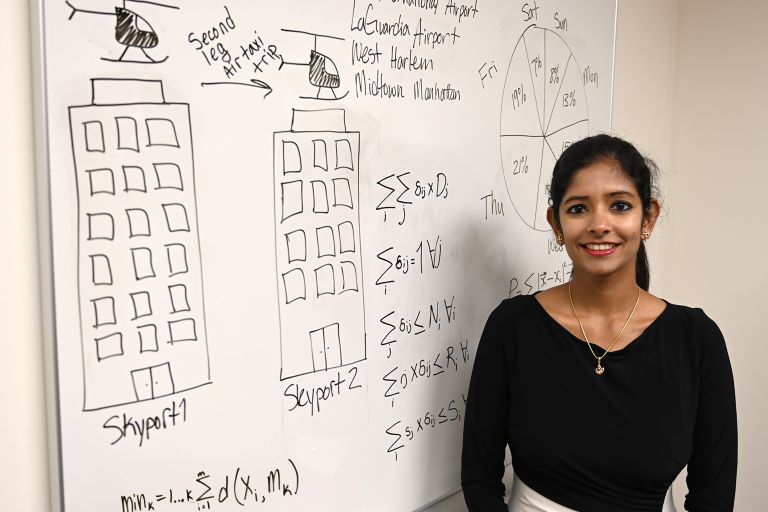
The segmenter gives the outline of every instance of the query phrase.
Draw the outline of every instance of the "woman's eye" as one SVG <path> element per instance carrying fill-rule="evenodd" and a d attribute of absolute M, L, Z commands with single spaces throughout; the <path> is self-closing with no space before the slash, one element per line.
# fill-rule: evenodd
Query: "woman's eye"
<path fill-rule="evenodd" d="M 620 201 L 615 203 L 612 207 L 614 209 L 620 212 L 629 211 L 632 207 L 632 205 L 626 202 Z"/>
<path fill-rule="evenodd" d="M 586 206 L 582 204 L 577 204 L 570 206 L 566 211 L 566 213 L 571 214 L 580 214 L 585 212 L 586 210 Z"/>

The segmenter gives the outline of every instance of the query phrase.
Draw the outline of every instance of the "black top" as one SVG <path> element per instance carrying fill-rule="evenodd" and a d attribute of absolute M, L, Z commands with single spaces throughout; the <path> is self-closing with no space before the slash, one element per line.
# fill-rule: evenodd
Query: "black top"
<path fill-rule="evenodd" d="M 515 473 L 525 484 L 549 499 L 576 511 L 597 512 L 661 511 L 666 492 L 683 467 L 688 464 L 686 510 L 697 512 L 733 511 L 737 460 L 737 430 L 733 377 L 724 339 L 716 324 L 699 309 L 670 304 L 635 341 L 603 358 L 604 375 L 595 374 L 596 361 L 585 344 L 553 319 L 533 296 L 521 296 L 503 301 L 490 315 L 479 343 L 471 379 L 465 419 L 461 477 L 465 498 L 470 512 L 506 512 L 503 482 L 505 445 L 509 444 Z M 605 350 L 593 344 L 597 355 Z"/>

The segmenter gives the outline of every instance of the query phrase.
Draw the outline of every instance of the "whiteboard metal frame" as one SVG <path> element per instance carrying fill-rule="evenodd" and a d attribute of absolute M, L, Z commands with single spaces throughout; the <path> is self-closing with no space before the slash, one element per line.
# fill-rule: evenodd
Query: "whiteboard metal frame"
<path fill-rule="evenodd" d="M 46 414 L 49 490 L 49 506 L 52 511 L 63 512 L 63 464 L 61 436 L 60 407 L 58 388 L 58 359 L 56 333 L 56 323 L 51 206 L 49 138 L 47 91 L 47 61 L 45 41 L 45 15 L 44 0 L 37 0 L 30 3 L 30 24 L 32 59 L 32 80 L 34 149 L 37 199 L 38 248 L 42 323 L 41 327 L 43 340 L 46 406 Z"/>

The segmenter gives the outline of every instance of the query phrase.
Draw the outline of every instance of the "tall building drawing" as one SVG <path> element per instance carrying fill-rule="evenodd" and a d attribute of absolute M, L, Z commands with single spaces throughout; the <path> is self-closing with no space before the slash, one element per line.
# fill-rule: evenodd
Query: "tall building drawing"
<path fill-rule="evenodd" d="M 362 361 L 366 356 L 364 301 L 360 236 L 359 203 L 359 132 L 347 132 L 344 109 L 327 109 L 311 111 L 294 110 L 290 131 L 274 133 L 274 166 L 276 273 L 279 302 L 281 349 L 281 380 L 309 373 L 331 369 Z"/>
<path fill-rule="evenodd" d="M 84 410 L 92 410 L 170 395 L 210 383 L 210 368 L 204 307 L 190 115 L 188 104 L 166 102 L 161 80 L 92 79 L 92 104 L 68 108 L 78 197 L 78 284 L 84 383 Z"/>

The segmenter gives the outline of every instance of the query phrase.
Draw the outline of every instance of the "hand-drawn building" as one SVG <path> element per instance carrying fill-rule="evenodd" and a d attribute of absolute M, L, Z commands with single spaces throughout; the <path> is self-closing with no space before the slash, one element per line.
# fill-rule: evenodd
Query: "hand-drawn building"
<path fill-rule="evenodd" d="M 161 81 L 110 79 L 92 79 L 92 104 L 69 107 L 69 117 L 78 196 L 78 277 L 84 384 L 84 410 L 90 410 L 162 397 L 210 383 L 210 370 L 205 321 L 190 116 L 188 104 L 166 102 Z"/>
<path fill-rule="evenodd" d="M 312 111 L 293 110 L 291 130 L 274 133 L 275 222 L 277 282 L 279 302 L 281 346 L 281 379 L 329 369 L 359 362 L 366 358 L 364 301 L 360 236 L 359 203 L 359 132 L 346 131 L 345 111 L 340 108 Z"/>

